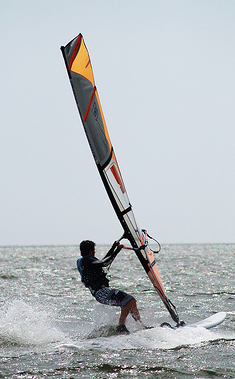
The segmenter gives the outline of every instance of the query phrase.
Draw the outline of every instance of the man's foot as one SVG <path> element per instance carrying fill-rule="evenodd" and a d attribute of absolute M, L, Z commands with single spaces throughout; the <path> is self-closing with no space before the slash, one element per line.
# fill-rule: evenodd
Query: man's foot
<path fill-rule="evenodd" d="M 146 326 L 140 319 L 139 322 L 140 323 L 142 328 L 145 329 L 151 329 L 155 327 L 151 326 Z"/>
<path fill-rule="evenodd" d="M 129 330 L 127 329 L 125 325 L 123 325 L 119 324 L 116 328 L 116 331 L 120 334 L 126 334 L 126 335 L 130 334 Z"/>
<path fill-rule="evenodd" d="M 162 327 L 168 327 L 172 329 L 174 329 L 168 322 L 164 322 L 159 326 Z"/>
<path fill-rule="evenodd" d="M 151 326 L 148 326 L 144 325 L 143 328 L 146 329 L 151 329 L 155 327 Z"/>

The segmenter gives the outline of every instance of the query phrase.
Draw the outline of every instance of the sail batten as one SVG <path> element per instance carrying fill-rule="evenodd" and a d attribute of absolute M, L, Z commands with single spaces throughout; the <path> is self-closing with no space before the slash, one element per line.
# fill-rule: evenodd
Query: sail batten
<path fill-rule="evenodd" d="M 90 57 L 84 41 L 83 36 L 80 34 L 65 46 L 61 47 L 62 52 L 70 81 L 83 125 L 90 147 L 103 183 L 116 214 L 124 230 L 124 234 L 129 240 L 150 280 L 170 314 L 173 320 L 178 323 L 179 319 L 175 308 L 168 298 L 155 260 L 153 255 L 149 248 L 145 243 L 145 237 L 138 227 L 129 199 L 111 142 L 105 121 L 94 79 Z"/>

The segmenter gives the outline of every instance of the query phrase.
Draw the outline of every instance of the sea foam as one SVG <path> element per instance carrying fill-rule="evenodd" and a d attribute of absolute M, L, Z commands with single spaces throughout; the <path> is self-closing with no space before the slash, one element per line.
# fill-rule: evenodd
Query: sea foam
<path fill-rule="evenodd" d="M 40 306 L 29 304 L 21 300 L 13 300 L 15 301 L 5 303 L 0 310 L 0 344 L 33 345 L 40 345 L 64 340 L 64 333 L 57 329 L 51 322 L 49 313 Z"/>

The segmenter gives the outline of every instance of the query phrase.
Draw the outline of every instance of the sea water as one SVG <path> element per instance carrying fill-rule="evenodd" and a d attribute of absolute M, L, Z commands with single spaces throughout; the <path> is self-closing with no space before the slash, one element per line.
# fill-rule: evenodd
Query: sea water
<path fill-rule="evenodd" d="M 135 296 L 144 324 L 156 327 L 153 329 L 143 330 L 128 316 L 127 325 L 131 335 L 114 335 L 113 331 L 118 322 L 120 309 L 98 304 L 81 282 L 76 267 L 76 261 L 79 256 L 78 246 L 17 246 L 0 248 L 0 286 L 1 292 L 0 315 L 0 378 L 128 378 L 235 378 L 235 290 L 234 286 L 235 256 L 235 245 L 220 244 L 216 245 L 165 245 L 156 259 L 168 296 L 176 306 L 181 319 L 188 323 L 194 322 L 220 311 L 227 311 L 227 317 L 224 323 L 214 329 L 208 330 L 201 328 L 183 328 L 176 331 L 158 326 L 165 321 L 174 324 L 135 255 L 132 251 L 122 250 L 113 263 L 108 273 L 111 285 Z M 109 246 L 97 246 L 97 257 L 101 259 L 108 250 Z"/>

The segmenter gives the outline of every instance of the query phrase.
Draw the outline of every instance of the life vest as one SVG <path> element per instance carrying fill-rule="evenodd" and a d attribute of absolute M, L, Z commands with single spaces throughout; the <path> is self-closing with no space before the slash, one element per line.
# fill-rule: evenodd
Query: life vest
<path fill-rule="evenodd" d="M 83 272 L 82 265 L 81 265 L 83 257 L 82 257 L 78 259 L 77 262 L 77 267 L 80 274 L 82 283 L 86 286 L 84 282 L 83 281 Z"/>
<path fill-rule="evenodd" d="M 79 258 L 77 261 L 77 267 L 81 277 L 81 281 L 83 281 L 83 270 L 81 264 L 81 262 L 83 258 Z"/>

